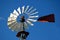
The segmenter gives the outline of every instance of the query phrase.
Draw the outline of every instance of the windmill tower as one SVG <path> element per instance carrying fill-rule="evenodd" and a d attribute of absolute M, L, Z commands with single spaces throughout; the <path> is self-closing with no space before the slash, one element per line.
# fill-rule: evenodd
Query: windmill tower
<path fill-rule="evenodd" d="M 36 9 L 33 8 L 33 7 L 26 6 L 27 7 L 23 6 L 22 8 L 19 7 L 18 9 L 13 11 L 13 13 L 10 14 L 10 16 L 8 17 L 8 26 L 9 26 L 9 29 L 12 29 L 12 31 L 17 31 L 18 32 L 16 36 L 19 38 L 19 40 L 26 40 L 27 36 L 29 35 L 29 32 L 24 31 L 27 29 L 28 25 L 31 25 L 32 26 L 34 25 L 32 22 L 36 22 L 37 20 L 35 18 L 37 18 L 38 17 L 38 15 L 36 15 L 38 12 L 36 11 Z M 21 14 L 25 14 L 29 16 L 26 18 L 25 15 L 20 16 Z M 18 16 L 20 16 L 19 20 L 20 19 L 19 22 L 17 22 L 17 18 L 18 18 Z M 35 15 L 35 16 L 34 15 Z"/>

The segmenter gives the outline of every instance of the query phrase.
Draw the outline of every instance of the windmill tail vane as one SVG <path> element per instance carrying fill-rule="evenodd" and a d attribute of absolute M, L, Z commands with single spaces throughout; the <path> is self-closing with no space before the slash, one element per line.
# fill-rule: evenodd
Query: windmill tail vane
<path fill-rule="evenodd" d="M 50 14 L 50 15 L 43 16 L 38 18 L 37 21 L 44 22 L 55 22 L 54 14 Z"/>

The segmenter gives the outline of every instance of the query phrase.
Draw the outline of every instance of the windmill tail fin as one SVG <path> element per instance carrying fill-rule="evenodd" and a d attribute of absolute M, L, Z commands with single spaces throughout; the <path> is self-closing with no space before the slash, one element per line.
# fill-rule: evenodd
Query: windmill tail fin
<path fill-rule="evenodd" d="M 55 19 L 54 14 L 50 14 L 50 15 L 43 16 L 38 18 L 37 21 L 44 22 L 55 22 Z"/>

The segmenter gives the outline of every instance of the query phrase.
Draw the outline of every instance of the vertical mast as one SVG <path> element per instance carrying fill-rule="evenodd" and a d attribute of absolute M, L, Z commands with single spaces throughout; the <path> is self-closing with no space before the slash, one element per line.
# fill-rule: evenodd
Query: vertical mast
<path fill-rule="evenodd" d="M 20 21 L 23 25 L 22 26 L 22 31 L 18 32 L 16 36 L 19 37 L 19 40 L 26 40 L 26 39 L 29 34 L 29 33 L 25 31 L 24 23 L 25 21 L 24 16 L 22 16 Z"/>
<path fill-rule="evenodd" d="M 22 16 L 20 21 L 23 25 L 22 26 L 22 31 L 25 31 L 24 24 L 25 21 L 24 16 Z M 25 40 L 22 38 L 26 35 L 22 33 L 21 34 L 20 40 Z"/>

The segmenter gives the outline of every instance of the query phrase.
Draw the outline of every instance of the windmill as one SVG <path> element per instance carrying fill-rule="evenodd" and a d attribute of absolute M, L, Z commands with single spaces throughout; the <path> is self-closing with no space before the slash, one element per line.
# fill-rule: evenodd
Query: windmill
<path fill-rule="evenodd" d="M 55 22 L 55 20 L 54 20 L 54 14 L 51 14 L 46 16 L 43 16 L 38 18 L 38 15 L 37 15 L 38 12 L 37 11 L 36 9 L 33 8 L 33 7 L 26 6 L 26 7 L 25 6 L 22 6 L 22 7 L 18 7 L 18 9 L 13 11 L 13 13 L 10 13 L 10 16 L 8 17 L 8 23 L 7 23 L 9 27 L 9 29 L 12 29 L 12 31 L 17 31 L 18 32 L 16 36 L 19 38 L 19 40 L 26 40 L 27 36 L 29 35 L 29 32 L 27 32 L 25 31 L 27 28 L 28 27 L 28 24 L 32 26 L 34 25 L 33 22 L 41 21 L 41 22 Z M 18 16 L 19 17 L 19 20 L 17 21 Z M 25 13 L 28 17 L 25 16 Z M 37 17 L 38 19 L 36 19 Z M 18 22 L 19 21 L 19 22 Z"/>

